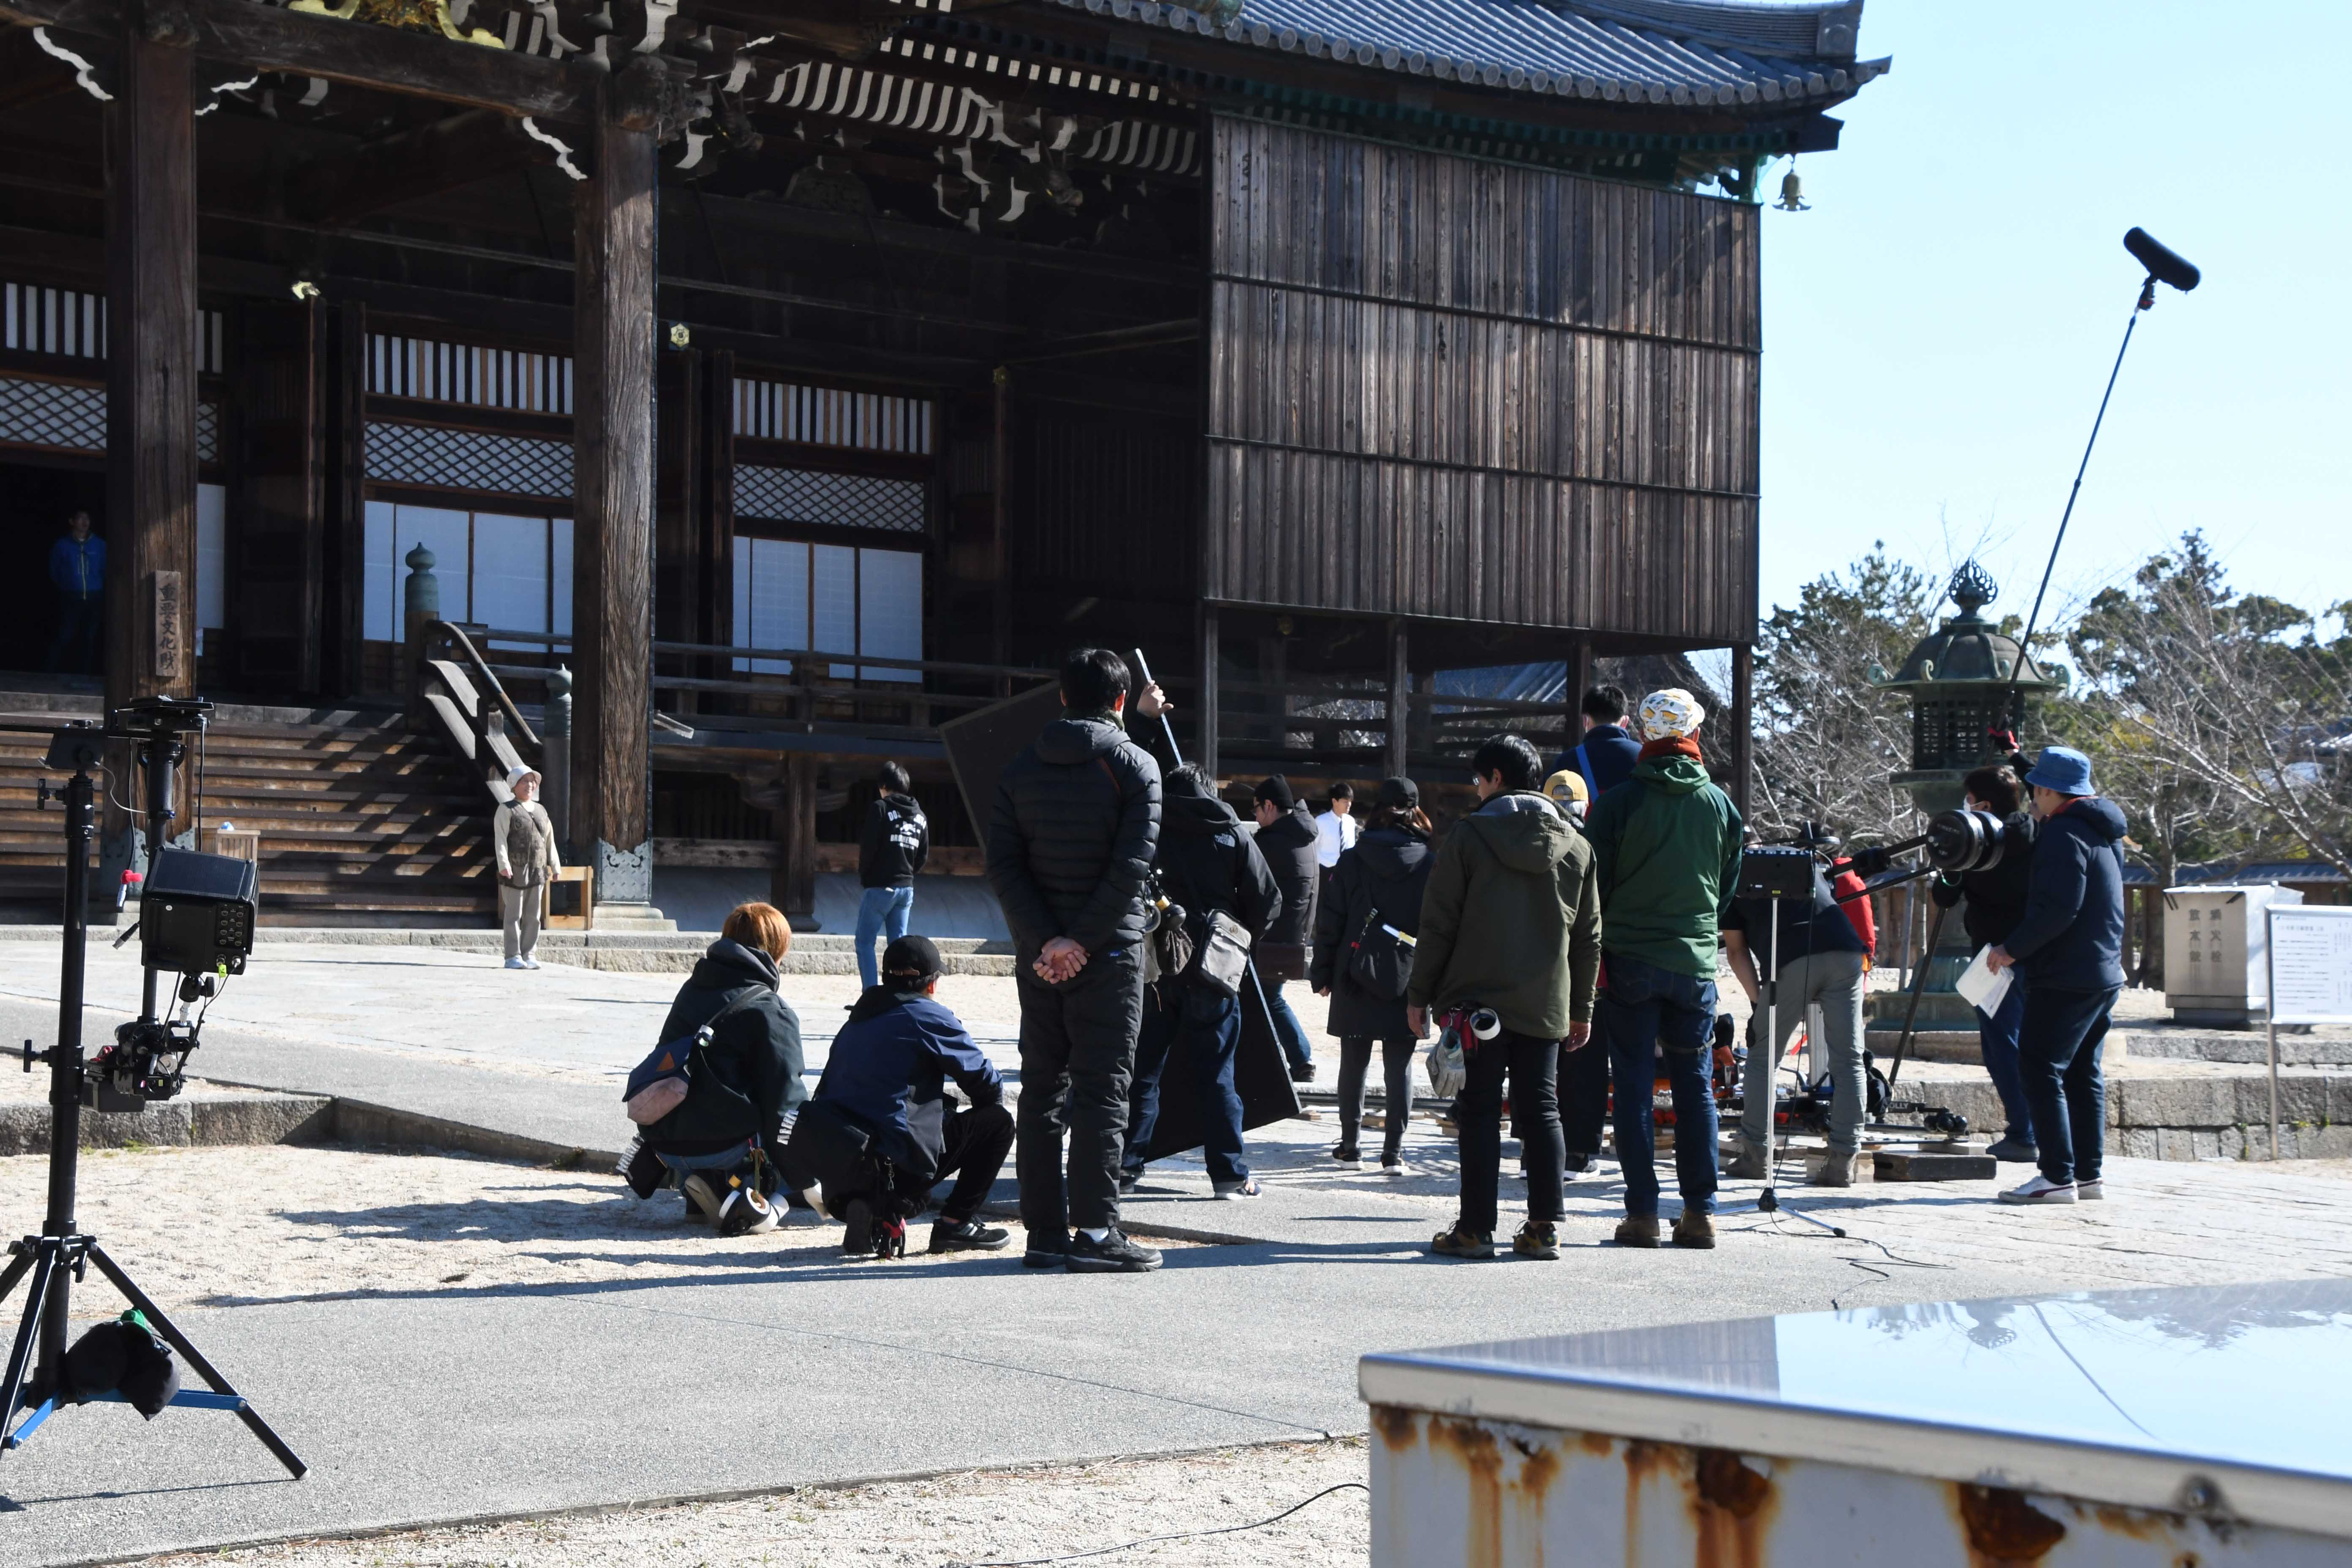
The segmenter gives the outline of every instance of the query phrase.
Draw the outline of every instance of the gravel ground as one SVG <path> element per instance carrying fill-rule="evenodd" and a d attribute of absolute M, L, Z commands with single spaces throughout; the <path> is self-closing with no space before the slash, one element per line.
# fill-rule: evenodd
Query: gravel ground
<path fill-rule="evenodd" d="M 839 1265 L 841 1226 L 809 1216 L 770 1235 L 725 1238 L 683 1217 L 683 1199 L 668 1192 L 641 1204 L 607 1172 L 551 1170 L 461 1155 L 388 1153 L 340 1147 L 277 1146 L 85 1151 L 80 1168 L 79 1215 L 163 1306 L 215 1306 L 383 1293 L 458 1292 L 521 1285 L 686 1279 L 762 1261 L 780 1269 Z M 0 1158 L 0 1214 L 37 1215 L 44 1204 L 47 1156 Z M 970 1256 L 927 1257 L 928 1221 L 910 1224 L 908 1258 L 875 1268 L 941 1268 L 970 1264 Z M 111 1315 L 112 1293 L 96 1287 L 76 1300 L 92 1316 Z M 1011 1223 L 1011 1249 L 1022 1247 L 1025 1233 Z"/>
<path fill-rule="evenodd" d="M 831 1489 L 803 1489 L 735 1501 L 613 1511 L 341 1541 L 311 1540 L 254 1548 L 147 1558 L 152 1568 L 194 1568 L 194 1564 L 263 1564 L 296 1568 L 538 1568 L 592 1563 L 602 1568 L 802 1568 L 846 1563 L 907 1568 L 960 1568 L 1095 1551 L 1143 1537 L 1252 1523 L 1327 1489 L 1365 1479 L 1367 1461 L 1362 1439 L 1242 1448 L 1179 1458 L 953 1475 L 934 1479 Z M 1142 1545 L 1090 1559 L 1112 1568 L 1157 1563 L 1213 1568 L 1358 1568 L 1368 1560 L 1367 1494 L 1352 1489 L 1324 1497 L 1278 1522 L 1234 1533 Z"/>

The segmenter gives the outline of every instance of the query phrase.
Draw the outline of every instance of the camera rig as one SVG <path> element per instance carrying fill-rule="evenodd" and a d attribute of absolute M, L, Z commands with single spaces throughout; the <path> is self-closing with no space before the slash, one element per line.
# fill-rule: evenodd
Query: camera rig
<path fill-rule="evenodd" d="M 49 1066 L 52 1115 L 47 1210 L 41 1234 L 12 1242 L 0 1278 L 0 1300 L 24 1282 L 28 1295 L 0 1385 L 0 1451 L 16 1449 L 64 1405 L 122 1398 L 119 1390 L 81 1385 L 69 1373 L 66 1342 L 73 1287 L 93 1265 L 210 1390 L 179 1389 L 173 1373 L 165 1404 L 234 1412 L 294 1478 L 306 1474 L 304 1463 L 75 1218 L 81 1110 L 136 1111 L 178 1093 L 203 1021 L 193 1004 L 211 1001 L 226 975 L 241 972 L 252 944 L 256 903 L 253 868 L 246 862 L 168 847 L 175 769 L 187 758 L 186 735 L 201 737 L 213 705 L 204 700 L 152 696 L 115 710 L 105 723 L 71 722 L 54 731 L 45 766 L 70 775 L 61 789 L 39 788 L 43 808 L 54 794 L 65 806 L 60 1014 L 56 1044 L 44 1052 L 24 1043 L 25 1071 L 40 1062 Z M 129 742 L 143 783 L 143 825 L 151 854 L 138 921 L 121 940 L 142 929 L 142 1009 L 93 1060 L 85 1060 L 82 1039 L 89 895 L 89 852 L 95 835 L 96 775 L 105 775 L 107 742 Z M 159 979 L 163 973 L 179 973 L 177 1017 L 158 1014 Z"/>

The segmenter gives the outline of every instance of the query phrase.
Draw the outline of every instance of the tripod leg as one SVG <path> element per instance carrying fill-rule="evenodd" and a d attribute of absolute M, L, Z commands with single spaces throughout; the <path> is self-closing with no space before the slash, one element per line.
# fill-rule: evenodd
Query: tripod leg
<path fill-rule="evenodd" d="M 32 1268 L 34 1264 L 33 1254 L 23 1254 L 15 1258 L 0 1275 L 0 1301 L 4 1301 L 26 1272 Z"/>
<path fill-rule="evenodd" d="M 157 1331 L 216 1393 L 243 1398 L 156 1305 L 95 1242 L 89 1248 L 89 1258 L 125 1299 L 146 1317 Z M 248 1404 L 241 1404 L 237 1413 L 245 1424 L 296 1479 L 305 1476 L 308 1467 Z"/>
<path fill-rule="evenodd" d="M 30 1264 L 32 1274 L 31 1288 L 7 1366 L 5 1381 L 0 1381 L 0 1447 L 10 1446 L 5 1438 L 14 1426 L 21 1402 L 24 1381 L 29 1370 L 47 1302 L 47 1289 L 53 1269 L 58 1266 L 55 1251 L 45 1247 Z"/>

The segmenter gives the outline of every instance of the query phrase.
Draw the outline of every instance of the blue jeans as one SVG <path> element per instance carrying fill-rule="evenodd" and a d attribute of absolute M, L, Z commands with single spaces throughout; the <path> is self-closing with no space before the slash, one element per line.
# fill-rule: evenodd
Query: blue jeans
<path fill-rule="evenodd" d="M 1980 1055 L 2004 1110 L 2006 1137 L 2032 1146 L 2035 1142 L 2019 1058 L 2019 1039 L 2025 1003 L 2023 983 L 2013 981 L 1999 1009 L 1989 1016 L 1979 1011 Z"/>
<path fill-rule="evenodd" d="M 2104 1132 L 2104 1088 L 2101 1068 L 2102 1046 L 2119 989 L 2080 991 L 2030 986 L 2026 991 L 2020 1033 L 2019 1060 L 2042 1176 L 2055 1184 L 2096 1181 L 2101 1178 Z"/>
<path fill-rule="evenodd" d="M 1285 997 L 1282 982 L 1275 982 L 1263 986 L 1271 1016 L 1273 1030 L 1289 1065 L 1295 1068 L 1309 1066 L 1312 1059 L 1310 1044 L 1303 1026 Z"/>
<path fill-rule="evenodd" d="M 864 889 L 856 920 L 855 942 L 863 986 L 871 989 L 880 982 L 875 945 L 877 936 L 894 940 L 908 933 L 913 896 L 912 886 Z"/>
<path fill-rule="evenodd" d="M 1595 1028 L 1607 1043 L 1614 1088 L 1614 1125 L 1619 1163 L 1624 1178 L 1626 1212 L 1632 1217 L 1656 1217 L 1661 1191 L 1654 1169 L 1655 1146 L 1652 1099 L 1661 1053 L 1671 1089 L 1675 1120 L 1675 1166 L 1685 1213 L 1712 1214 L 1717 1184 L 1717 1123 L 1710 1074 L 1712 1031 L 1717 999 L 1716 982 L 1672 971 L 1619 953 L 1604 954 L 1608 985 L 1597 1001 Z"/>
<path fill-rule="evenodd" d="M 1175 1006 L 1159 1006 L 1160 987 L 1148 989 L 1139 1041 L 1123 1168 L 1129 1176 L 1139 1175 L 1157 1125 L 1164 1069 L 1170 1050 L 1181 1032 L 1192 1047 L 1192 1089 L 1199 1098 L 1204 1162 L 1213 1184 L 1226 1187 L 1248 1181 L 1250 1173 L 1243 1159 L 1243 1105 L 1234 1085 L 1234 1059 L 1241 1031 L 1240 1000 L 1199 984 L 1181 984 Z"/>

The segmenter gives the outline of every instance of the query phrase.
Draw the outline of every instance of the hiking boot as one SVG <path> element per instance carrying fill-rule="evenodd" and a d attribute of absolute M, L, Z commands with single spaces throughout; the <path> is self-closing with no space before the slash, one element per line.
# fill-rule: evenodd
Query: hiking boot
<path fill-rule="evenodd" d="M 1753 1180 L 1765 1180 L 1770 1173 L 1770 1154 L 1765 1147 L 1752 1142 L 1744 1138 L 1739 1139 L 1725 1171 L 1726 1175 L 1734 1179 Z"/>
<path fill-rule="evenodd" d="M 871 1204 L 864 1197 L 849 1199 L 844 1212 L 845 1233 L 841 1247 L 845 1257 L 870 1257 L 874 1251 L 875 1215 Z"/>
<path fill-rule="evenodd" d="M 1998 1163 L 2038 1163 L 2038 1147 L 2011 1135 L 2006 1135 L 1987 1148 L 1986 1152 Z"/>
<path fill-rule="evenodd" d="M 1068 1272 L 1145 1272 L 1159 1268 L 1163 1261 L 1160 1251 L 1135 1242 L 1112 1226 L 1099 1242 L 1080 1231 L 1072 1233 L 1066 1264 Z"/>
<path fill-rule="evenodd" d="M 1854 1184 L 1857 1152 L 1832 1149 L 1819 1169 L 1811 1179 L 1811 1184 L 1830 1187 L 1848 1187 Z"/>
<path fill-rule="evenodd" d="M 1531 1220 L 1523 1224 L 1514 1238 L 1513 1250 L 1517 1257 L 1553 1261 L 1559 1257 L 1556 1226 L 1549 1222 L 1540 1223 Z"/>
<path fill-rule="evenodd" d="M 1330 1151 L 1330 1157 L 1339 1168 L 1353 1170 L 1360 1169 L 1363 1163 L 1360 1152 L 1354 1147 L 1336 1147 Z"/>
<path fill-rule="evenodd" d="M 720 1194 L 709 1178 L 699 1173 L 687 1175 L 682 1184 L 682 1190 L 689 1205 L 690 1213 L 695 1213 L 702 1219 L 714 1222 L 719 1219 L 723 1206 Z"/>
<path fill-rule="evenodd" d="M 1675 1221 L 1672 1233 L 1675 1244 L 1681 1247 L 1702 1249 L 1712 1249 L 1716 1245 L 1716 1234 L 1710 1215 L 1686 1209 Z"/>
<path fill-rule="evenodd" d="M 2074 1184 L 2055 1184 L 2037 1173 L 2033 1177 L 2017 1188 L 2001 1192 L 1999 1196 L 2000 1202 L 2016 1205 L 2058 1204 L 2072 1205 L 2078 1201 L 2078 1190 Z"/>
<path fill-rule="evenodd" d="M 1654 1215 L 1630 1215 L 1617 1226 L 1612 1237 L 1618 1244 L 1631 1247 L 1655 1248 L 1660 1245 L 1660 1226 L 1657 1216 Z"/>
<path fill-rule="evenodd" d="M 1465 1258 L 1485 1258 L 1493 1257 L 1494 1246 L 1491 1233 L 1467 1230 L 1457 1222 L 1452 1228 L 1435 1236 L 1430 1249 L 1438 1256 Z"/>
<path fill-rule="evenodd" d="M 993 1251 L 1001 1249 L 1008 1244 L 1011 1233 L 1003 1227 L 982 1225 L 974 1220 L 951 1220 L 943 1216 L 931 1226 L 928 1252 L 935 1254 L 971 1251 Z"/>
<path fill-rule="evenodd" d="M 1024 1267 L 1033 1268 L 1060 1268 L 1067 1265 L 1070 1242 L 1068 1235 L 1048 1235 L 1033 1232 L 1029 1235 L 1023 1260 Z"/>

